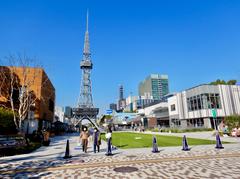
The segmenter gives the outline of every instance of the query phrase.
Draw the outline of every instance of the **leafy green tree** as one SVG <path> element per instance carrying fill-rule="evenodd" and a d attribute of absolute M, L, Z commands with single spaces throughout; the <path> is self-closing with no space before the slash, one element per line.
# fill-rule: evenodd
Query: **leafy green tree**
<path fill-rule="evenodd" d="M 236 85 L 237 81 L 238 80 L 230 80 L 226 82 L 227 81 L 223 80 L 217 79 L 216 81 L 209 83 L 212 85 Z"/>
<path fill-rule="evenodd" d="M 229 116 L 225 118 L 224 117 L 224 122 L 228 127 L 230 130 L 231 130 L 236 127 L 239 127 L 240 125 L 240 116 L 238 115 L 232 115 L 234 116 Z"/>
<path fill-rule="evenodd" d="M 236 85 L 237 81 L 238 80 L 230 80 L 226 83 L 229 85 Z"/>

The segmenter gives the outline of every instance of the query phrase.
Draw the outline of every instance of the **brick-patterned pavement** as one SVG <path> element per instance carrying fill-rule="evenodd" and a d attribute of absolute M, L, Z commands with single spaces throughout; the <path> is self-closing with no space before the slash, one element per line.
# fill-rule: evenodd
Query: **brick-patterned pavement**
<path fill-rule="evenodd" d="M 13 157 L 7 158 L 0 158 L 0 178 L 43 178 L 47 179 L 52 178 L 95 178 L 127 178 L 131 179 L 138 178 L 200 178 L 227 178 L 240 179 L 240 143 L 235 144 L 225 144 L 225 148 L 220 150 L 215 149 L 213 145 L 201 146 L 193 147 L 192 150 L 187 152 L 181 151 L 179 147 L 164 148 L 160 148 L 160 153 L 152 154 L 150 148 L 146 149 L 116 150 L 114 151 L 114 155 L 109 157 L 104 155 L 104 149 L 100 154 L 95 154 L 90 151 L 87 155 L 80 151 L 74 152 L 74 157 L 67 160 L 62 159 L 62 157 L 55 157 L 43 159 L 44 157 L 39 155 L 42 154 L 51 153 L 51 151 L 39 153 L 42 149 L 37 153 L 39 157 L 33 157 L 34 154 L 22 156 L 21 160 Z M 129 172 L 118 172 L 119 167 L 130 167 Z M 133 172 L 130 171 L 133 168 Z"/>

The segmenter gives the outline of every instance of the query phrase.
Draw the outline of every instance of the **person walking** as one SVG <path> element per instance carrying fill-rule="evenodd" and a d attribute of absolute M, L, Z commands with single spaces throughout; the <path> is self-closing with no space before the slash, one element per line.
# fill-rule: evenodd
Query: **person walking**
<path fill-rule="evenodd" d="M 101 138 L 100 133 L 97 128 L 94 129 L 93 138 L 93 145 L 94 153 L 96 153 L 96 149 L 99 153 L 100 152 Z"/>
<path fill-rule="evenodd" d="M 108 131 L 105 136 L 107 140 L 107 153 L 106 154 L 107 156 L 112 155 L 112 132 L 110 128 L 109 127 Z"/>
<path fill-rule="evenodd" d="M 83 152 L 87 153 L 88 140 L 89 134 L 86 127 L 84 127 L 83 130 L 80 135 L 80 140 L 82 140 Z"/>

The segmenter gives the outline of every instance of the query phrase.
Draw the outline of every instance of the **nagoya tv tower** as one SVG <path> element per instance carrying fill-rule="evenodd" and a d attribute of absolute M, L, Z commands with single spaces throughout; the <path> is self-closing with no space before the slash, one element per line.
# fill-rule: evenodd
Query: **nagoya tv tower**
<path fill-rule="evenodd" d="M 80 122 L 84 119 L 86 119 L 96 126 L 95 122 L 94 122 L 98 114 L 99 110 L 98 108 L 94 108 L 93 103 L 92 92 L 91 71 L 93 67 L 93 64 L 91 59 L 90 46 L 89 38 L 88 25 L 88 13 L 87 11 L 86 25 L 86 29 L 84 43 L 83 58 L 81 62 L 80 63 L 80 67 L 82 71 L 81 85 L 80 94 L 78 101 L 77 108 L 73 108 L 73 113 L 75 118 L 79 119 L 78 123 L 79 122 Z"/>

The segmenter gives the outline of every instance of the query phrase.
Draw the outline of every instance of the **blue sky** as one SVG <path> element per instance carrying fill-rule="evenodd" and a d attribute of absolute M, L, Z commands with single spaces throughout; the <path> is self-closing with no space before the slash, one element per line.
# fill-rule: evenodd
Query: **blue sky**
<path fill-rule="evenodd" d="M 76 104 L 80 89 L 80 79 L 81 75 L 79 64 L 82 57 L 86 12 L 89 8 L 89 25 L 91 49 L 94 66 L 92 73 L 94 104 L 103 110 L 108 108 L 109 103 L 115 102 L 118 95 L 118 85 L 123 83 L 125 90 L 125 97 L 131 93 L 137 94 L 138 83 L 151 73 L 169 74 L 170 92 L 183 90 L 202 83 L 207 83 L 218 78 L 227 80 L 232 79 L 240 80 L 240 1 L 236 0 L 164 0 L 113 0 L 67 0 L 63 1 L 57 0 L 0 0 L 0 59 L 11 53 L 25 53 L 31 56 L 36 56 L 45 68 L 56 89 L 56 104 L 62 106 Z"/>

